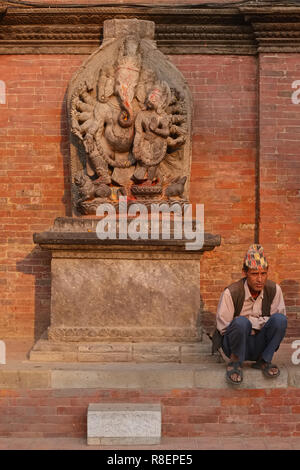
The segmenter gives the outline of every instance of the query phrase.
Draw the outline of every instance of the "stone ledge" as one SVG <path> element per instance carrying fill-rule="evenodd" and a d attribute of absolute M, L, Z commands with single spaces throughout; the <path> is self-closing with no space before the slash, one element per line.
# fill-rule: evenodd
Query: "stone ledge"
<path fill-rule="evenodd" d="M 61 360 L 54 362 L 43 362 L 28 360 L 28 352 L 32 346 L 32 340 L 26 342 L 11 340 L 6 340 L 7 352 L 7 363 L 0 366 L 0 390 L 52 390 L 56 389 L 67 390 L 85 389 L 98 388 L 103 390 L 107 389 L 130 390 L 137 389 L 148 390 L 194 389 L 205 390 L 213 389 L 234 390 L 247 389 L 300 388 L 300 365 L 292 365 L 291 357 L 294 350 L 289 343 L 283 343 L 272 361 L 281 368 L 281 376 L 277 379 L 266 379 L 260 371 L 251 369 L 249 362 L 244 364 L 244 380 L 241 386 L 233 387 L 225 382 L 225 363 L 220 364 L 218 355 L 212 356 L 209 352 L 211 345 L 204 336 L 204 342 L 191 345 L 180 345 L 186 354 L 193 354 L 193 361 L 182 363 L 156 363 L 152 362 L 104 363 L 100 361 L 92 362 L 65 362 Z M 82 354 L 88 348 L 105 349 L 106 345 L 86 344 L 80 347 Z M 123 343 L 117 346 L 122 349 L 129 347 Z M 66 348 L 66 344 L 61 343 L 62 351 Z M 143 345 L 137 344 L 138 349 Z"/>
<path fill-rule="evenodd" d="M 99 46 L 103 36 L 103 23 L 106 19 L 117 18 L 137 18 L 141 20 L 153 21 L 157 24 L 155 37 L 159 48 L 162 52 L 169 54 L 210 53 L 223 54 L 255 54 L 255 42 L 251 28 L 245 21 L 243 16 L 237 8 L 203 8 L 195 5 L 195 8 L 182 8 L 178 6 L 154 6 L 133 5 L 127 8 L 117 5 L 109 7 L 104 6 L 92 7 L 85 6 L 74 8 L 70 4 L 68 8 L 54 7 L 50 9 L 39 7 L 16 8 L 12 5 L 8 5 L 7 9 L 2 11 L 0 34 L 0 53 L 11 54 L 90 54 Z"/>
<path fill-rule="evenodd" d="M 87 363 L 83 364 L 73 363 L 34 363 L 30 361 L 16 362 L 0 366 L 0 389 L 89 389 L 93 388 L 104 389 L 132 389 L 155 390 L 182 389 L 229 389 L 233 387 L 225 381 L 225 364 L 185 364 L 125 363 L 119 364 Z M 289 387 L 300 388 L 300 367 L 292 365 L 280 365 L 281 373 L 280 377 L 274 380 L 265 378 L 260 371 L 251 369 L 249 362 L 244 364 L 244 379 L 242 384 L 234 389 L 259 389 L 284 388 Z"/>
<path fill-rule="evenodd" d="M 16 7 L 8 3 L 0 8 L 0 54 L 90 54 L 99 46 L 103 36 L 103 25 L 104 20 L 118 17 L 130 19 L 134 18 L 156 22 L 155 38 L 159 49 L 166 54 L 215 54 L 254 55 L 260 52 L 279 52 L 296 53 L 300 51 L 299 39 L 300 5 L 288 0 L 277 1 L 273 0 L 256 2 L 249 0 L 249 2 L 234 6 L 219 5 L 208 7 L 204 5 L 195 5 L 191 8 L 184 8 L 184 5 L 158 6 L 133 5 L 128 8 L 117 5 L 109 7 L 102 6 L 92 7 L 85 5 L 75 8 L 71 5 L 63 8 L 54 5 L 50 8 L 36 7 Z"/>

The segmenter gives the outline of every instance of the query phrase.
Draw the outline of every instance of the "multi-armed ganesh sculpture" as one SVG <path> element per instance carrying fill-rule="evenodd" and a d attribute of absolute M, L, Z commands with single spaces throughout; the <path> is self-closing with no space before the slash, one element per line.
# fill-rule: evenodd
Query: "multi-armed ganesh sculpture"
<path fill-rule="evenodd" d="M 106 22 L 102 46 L 85 61 L 70 83 L 68 95 L 68 110 L 70 119 L 71 141 L 71 162 L 73 205 L 73 213 L 95 214 L 99 204 L 106 202 L 117 204 L 120 196 L 127 196 L 129 202 L 142 202 L 147 204 L 162 201 L 176 201 L 182 204 L 188 200 L 188 193 L 191 157 L 191 99 L 187 85 L 181 74 L 156 47 L 154 40 L 154 27 L 151 22 L 132 20 L 115 20 Z"/>

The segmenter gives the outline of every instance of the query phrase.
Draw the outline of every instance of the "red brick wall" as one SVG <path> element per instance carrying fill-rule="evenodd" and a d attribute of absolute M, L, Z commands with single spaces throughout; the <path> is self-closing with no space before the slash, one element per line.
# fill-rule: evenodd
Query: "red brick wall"
<path fill-rule="evenodd" d="M 1 231 L 0 272 L 0 337 L 17 337 L 39 335 L 49 322 L 50 294 L 50 257 L 32 244 L 32 234 L 37 231 L 42 231 L 51 226 L 55 217 L 68 214 L 70 198 L 68 160 L 68 139 L 64 97 L 69 79 L 82 62 L 83 57 L 47 56 L 2 56 L 0 66 L 0 78 L 6 82 L 7 98 L 6 105 L 1 105 L 0 155 L 0 227 Z"/>
<path fill-rule="evenodd" d="M 293 103 L 292 96 L 295 89 L 291 88 L 295 81 L 300 79 L 299 54 L 263 54 L 260 58 L 260 187 L 261 210 L 260 240 L 269 254 L 272 278 L 281 284 L 283 290 L 288 311 L 289 323 L 289 335 L 296 338 L 300 336 L 300 179 L 300 104 Z"/>
<path fill-rule="evenodd" d="M 256 107 L 257 95 L 257 66 L 255 57 L 221 56 L 202 55 L 204 56 L 183 56 L 170 58 L 186 77 L 193 95 L 194 105 L 193 132 L 193 154 L 191 176 L 191 189 L 190 196 L 192 204 L 205 203 L 205 231 L 222 235 L 222 246 L 211 252 L 205 253 L 201 262 L 201 296 L 205 313 L 204 318 L 205 325 L 209 328 L 214 318 L 219 297 L 223 289 L 234 280 L 240 277 L 244 253 L 249 245 L 254 242 L 255 220 L 255 164 L 257 148 L 257 111 Z"/>
<path fill-rule="evenodd" d="M 300 390 L 292 388 L 282 389 L 228 390 L 223 389 L 199 390 L 172 390 L 164 392 L 159 391 L 78 389 L 68 390 L 0 390 L 0 437 L 86 437 L 87 408 L 90 403 L 116 403 L 120 402 L 147 403 L 160 403 L 162 408 L 162 435 L 175 437 L 218 436 L 260 437 L 267 436 L 300 436 Z"/>
<path fill-rule="evenodd" d="M 298 145 L 290 128 L 296 123 L 300 108 L 291 104 L 292 81 L 300 78 L 300 71 L 294 55 L 276 55 L 273 64 L 267 56 L 261 57 L 259 65 L 256 57 L 248 56 L 170 56 L 171 61 L 181 70 L 190 85 L 194 101 L 192 178 L 191 183 L 191 202 L 205 204 L 205 231 L 222 235 L 222 246 L 202 256 L 201 273 L 201 288 L 205 325 L 212 325 L 219 296 L 226 285 L 240 276 L 243 256 L 247 248 L 255 240 L 255 168 L 258 151 L 257 130 L 258 116 L 261 124 L 260 176 L 261 180 L 261 212 L 260 235 L 271 263 L 272 277 L 284 287 L 291 320 L 290 334 L 300 337 L 299 302 L 299 215 L 299 163 L 296 159 Z M 17 337 L 39 337 L 49 323 L 50 307 L 50 258 L 32 244 L 32 233 L 48 229 L 56 217 L 69 215 L 70 186 L 69 181 L 67 124 L 65 108 L 65 95 L 69 80 L 85 58 L 81 56 L 55 55 L 1 56 L 0 79 L 7 83 L 7 103 L 0 106 L 0 218 L 0 338 Z M 260 67 L 262 72 L 258 85 L 258 71 Z M 257 105 L 260 88 L 260 110 Z M 265 122 L 273 114 L 271 123 Z"/>

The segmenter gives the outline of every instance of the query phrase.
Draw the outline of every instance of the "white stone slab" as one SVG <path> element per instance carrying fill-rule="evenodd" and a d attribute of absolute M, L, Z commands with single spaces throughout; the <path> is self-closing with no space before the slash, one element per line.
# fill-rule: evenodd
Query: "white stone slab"
<path fill-rule="evenodd" d="M 111 445 L 118 444 L 122 445 L 147 444 L 159 444 L 161 437 L 161 406 L 158 404 L 141 404 L 115 403 L 113 404 L 90 404 L 88 408 L 87 423 L 87 441 L 88 445 Z"/>
<path fill-rule="evenodd" d="M 4 341 L 0 340 L 0 364 L 6 364 L 6 346 Z"/>

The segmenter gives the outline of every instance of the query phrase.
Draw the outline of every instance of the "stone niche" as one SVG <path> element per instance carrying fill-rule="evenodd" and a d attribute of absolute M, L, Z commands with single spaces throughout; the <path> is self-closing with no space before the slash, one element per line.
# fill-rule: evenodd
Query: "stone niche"
<path fill-rule="evenodd" d="M 67 99 L 70 130 L 70 148 L 73 210 L 72 217 L 58 218 L 50 230 L 33 236 L 36 244 L 52 253 L 51 271 L 52 275 L 50 327 L 32 349 L 30 356 L 31 360 L 104 361 L 138 361 L 138 351 L 147 351 L 146 356 L 152 360 L 181 361 L 178 345 L 188 346 L 202 341 L 200 298 L 200 255 L 220 244 L 220 236 L 204 233 L 204 243 L 197 249 L 187 248 L 187 240 L 184 235 L 180 238 L 174 236 L 174 217 L 170 222 L 170 239 L 164 239 L 160 218 L 158 236 L 133 239 L 129 235 L 113 239 L 100 239 L 97 233 L 97 225 L 102 219 L 97 208 L 107 205 L 115 210 L 118 229 L 125 224 L 119 210 L 121 201 L 126 201 L 129 216 L 125 223 L 127 232 L 134 217 L 130 211 L 134 204 L 142 203 L 147 212 L 144 216 L 149 220 L 153 204 L 164 203 L 167 208 L 175 203 L 183 215 L 188 202 L 191 160 L 191 126 L 192 106 L 190 92 L 182 75 L 157 49 L 154 40 L 154 22 L 118 19 L 105 21 L 103 44 L 83 64 L 70 82 Z"/>

